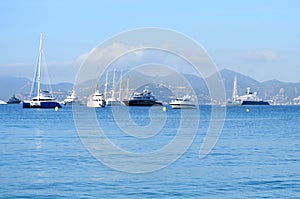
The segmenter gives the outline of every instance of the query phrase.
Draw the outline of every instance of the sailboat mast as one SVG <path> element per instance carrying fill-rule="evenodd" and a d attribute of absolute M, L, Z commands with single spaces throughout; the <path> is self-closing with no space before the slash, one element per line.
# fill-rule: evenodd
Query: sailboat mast
<path fill-rule="evenodd" d="M 129 79 L 127 79 L 127 83 L 126 94 L 126 99 L 129 99 Z"/>
<path fill-rule="evenodd" d="M 233 101 L 236 101 L 237 96 L 238 98 L 237 84 L 237 76 L 235 75 L 234 79 L 233 90 L 232 97 Z"/>
<path fill-rule="evenodd" d="M 121 102 L 122 96 L 122 70 L 121 73 L 120 79 L 119 92 L 119 99 Z"/>
<path fill-rule="evenodd" d="M 112 95 L 111 93 L 112 97 L 111 95 L 112 99 L 115 99 L 115 94 L 114 96 L 115 92 L 115 79 L 116 75 L 115 72 L 116 74 L 116 69 L 114 69 L 113 79 L 112 88 Z"/>
<path fill-rule="evenodd" d="M 40 85 L 41 75 L 41 71 L 42 55 L 42 33 L 40 33 L 40 44 L 39 51 L 38 66 L 38 89 L 37 96 L 40 97 Z"/>
<path fill-rule="evenodd" d="M 108 72 L 106 72 L 106 78 L 105 87 L 104 94 L 104 98 L 107 99 L 107 95 L 108 85 Z"/>

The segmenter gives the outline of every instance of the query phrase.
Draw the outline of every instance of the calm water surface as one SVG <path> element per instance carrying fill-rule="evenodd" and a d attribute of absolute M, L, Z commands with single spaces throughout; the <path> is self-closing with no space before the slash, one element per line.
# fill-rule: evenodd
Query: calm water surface
<path fill-rule="evenodd" d="M 64 107 L 57 112 L 53 110 L 27 109 L 22 109 L 20 105 L 1 105 L 0 110 L 0 198 L 7 198 L 300 198 L 300 107 L 294 106 L 288 106 L 250 107 L 250 112 L 246 113 L 246 107 L 228 107 L 226 121 L 221 135 L 213 151 L 204 159 L 198 159 L 199 150 L 209 124 L 210 112 L 210 106 L 200 106 L 200 125 L 196 136 L 192 145 L 179 160 L 165 168 L 152 173 L 140 174 L 132 174 L 116 171 L 104 165 L 91 155 L 84 147 L 76 131 L 71 107 Z M 132 150 L 147 152 L 163 146 L 173 138 L 180 121 L 180 111 L 168 108 L 167 113 L 158 110 L 158 114 L 167 114 L 166 125 L 152 143 L 140 144 L 137 140 L 134 145 L 126 146 L 127 141 L 133 138 L 117 133 L 118 129 L 113 120 L 110 108 L 96 110 L 97 116 L 103 123 L 102 127 L 108 133 L 108 137 L 120 146 Z M 139 125 L 147 125 L 151 120 L 146 109 L 140 107 L 130 110 L 132 119 Z"/>

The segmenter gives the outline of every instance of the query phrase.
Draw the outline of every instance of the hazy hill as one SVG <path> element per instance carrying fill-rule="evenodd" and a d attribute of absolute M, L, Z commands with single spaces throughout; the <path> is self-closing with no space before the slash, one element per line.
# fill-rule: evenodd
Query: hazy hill
<path fill-rule="evenodd" d="M 296 97 L 300 96 L 300 83 L 295 83 L 283 82 L 276 80 L 269 80 L 271 81 L 266 81 L 261 83 L 265 96 L 271 97 L 270 96 L 282 95 L 286 96 L 289 101 Z"/>
<path fill-rule="evenodd" d="M 0 79 L 0 86 L 1 84 L 0 91 L 0 99 L 6 101 L 14 94 L 19 94 L 21 93 L 23 88 L 29 86 L 29 89 L 31 85 L 31 81 L 29 79 L 21 77 L 3 76 L 1 76 Z"/>
<path fill-rule="evenodd" d="M 224 69 L 220 71 L 221 77 L 222 75 L 223 82 L 226 92 L 227 97 L 231 97 L 233 89 L 233 87 L 234 77 L 237 76 L 237 80 L 238 94 L 241 95 L 245 93 L 247 87 L 250 87 L 256 90 L 260 85 L 260 82 L 257 81 L 250 77 L 227 69 Z"/>
<path fill-rule="evenodd" d="M 175 97 L 173 92 L 174 92 L 181 96 L 189 92 L 189 90 L 179 89 L 181 85 L 186 85 L 186 80 L 190 84 L 197 95 L 200 103 L 206 103 L 210 101 L 210 97 L 206 82 L 213 78 L 215 74 L 205 80 L 197 76 L 189 74 L 176 74 L 176 73 L 165 76 L 153 76 L 133 71 L 125 73 L 129 71 L 123 71 L 123 80 L 122 89 L 123 96 L 125 98 L 127 78 L 130 81 L 131 93 L 136 89 L 140 90 L 147 86 L 155 95 L 159 100 L 168 101 Z M 232 93 L 234 77 L 237 76 L 238 94 L 241 95 L 245 94 L 247 87 L 250 87 L 253 91 L 257 92 L 257 96 L 265 100 L 275 99 L 279 98 L 284 101 L 292 101 L 295 97 L 300 96 L 300 83 L 295 83 L 283 82 L 276 80 L 271 80 L 263 82 L 260 82 L 250 77 L 224 68 L 220 73 L 224 86 L 227 98 L 230 100 Z M 28 96 L 31 88 L 31 80 L 20 77 L 2 76 L 0 79 L 1 86 L 0 91 L 0 99 L 6 100 L 14 94 L 21 98 Z M 73 89 L 73 83 L 65 83 L 53 84 L 52 89 L 57 99 L 61 100 L 65 98 L 68 93 Z M 79 85 L 83 92 L 84 96 L 88 96 L 96 87 L 96 80 L 89 80 Z M 98 87 L 100 91 L 104 92 L 105 82 L 105 74 L 98 82 Z M 116 73 L 116 93 L 119 89 L 119 81 L 121 74 L 118 70 Z M 112 82 L 113 73 L 111 71 L 109 74 L 109 90 L 110 90 Z M 41 85 L 42 89 L 45 85 Z"/>
<path fill-rule="evenodd" d="M 0 86 L 1 84 L 0 91 L 0 99 L 6 101 L 14 94 L 19 98 L 23 99 L 25 97 L 29 95 L 31 89 L 32 83 L 32 81 L 26 78 L 20 77 L 7 76 L 4 76 L 0 77 Z M 71 83 L 57 83 L 59 84 L 55 84 L 51 85 L 54 92 L 57 92 L 58 95 L 55 96 L 58 98 L 66 97 L 65 96 L 66 94 L 73 89 L 73 84 Z M 49 86 L 41 84 L 41 88 L 45 88 Z M 60 95 L 64 95 L 62 96 L 60 97 Z"/>
<path fill-rule="evenodd" d="M 299 83 L 295 83 L 283 82 L 276 80 L 271 80 L 263 82 L 259 82 L 252 78 L 230 70 L 225 69 L 220 71 L 221 75 L 222 76 L 224 85 L 226 89 L 227 98 L 230 98 L 232 94 L 234 77 L 235 75 L 237 76 L 238 94 L 241 95 L 245 94 L 247 86 L 248 87 L 250 87 L 252 91 L 255 91 L 259 97 L 265 100 L 268 100 L 279 95 L 285 96 L 286 100 L 290 101 L 294 98 L 300 95 L 300 81 Z"/>

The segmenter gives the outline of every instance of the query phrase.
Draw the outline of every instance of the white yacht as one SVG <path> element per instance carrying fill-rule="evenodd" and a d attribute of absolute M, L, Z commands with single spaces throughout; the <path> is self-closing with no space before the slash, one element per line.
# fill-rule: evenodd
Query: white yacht
<path fill-rule="evenodd" d="M 252 92 L 250 89 L 250 87 L 248 87 L 247 90 L 246 95 L 243 95 L 238 97 L 238 101 L 242 101 L 242 104 L 240 105 L 270 105 L 269 102 L 265 101 L 264 101 L 261 99 L 257 97 L 257 93 L 256 92 Z"/>
<path fill-rule="evenodd" d="M 187 95 L 181 98 L 177 98 L 174 100 L 173 100 L 169 103 L 173 109 L 191 109 L 196 108 L 196 104 L 191 101 L 191 97 Z"/>
<path fill-rule="evenodd" d="M 67 105 L 80 104 L 80 100 L 79 102 L 77 95 L 76 97 L 76 92 L 74 91 L 73 90 L 72 94 L 66 97 L 63 102 L 64 105 Z"/>
<path fill-rule="evenodd" d="M 93 94 L 89 96 L 87 103 L 87 107 L 100 108 L 104 108 L 106 104 L 106 102 L 102 93 L 100 93 L 98 89 L 93 93 Z"/>
<path fill-rule="evenodd" d="M 0 101 L 0 105 L 3 105 L 7 104 L 5 101 L 1 100 Z"/>
<path fill-rule="evenodd" d="M 114 98 L 110 98 L 106 100 L 107 105 L 106 103 L 106 105 L 109 106 L 120 106 L 124 104 L 121 102 L 121 101 Z"/>

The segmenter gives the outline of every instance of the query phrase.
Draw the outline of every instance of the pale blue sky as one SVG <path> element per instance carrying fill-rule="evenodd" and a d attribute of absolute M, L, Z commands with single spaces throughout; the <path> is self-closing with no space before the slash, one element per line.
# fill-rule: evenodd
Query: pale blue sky
<path fill-rule="evenodd" d="M 220 69 L 227 68 L 250 76 L 260 81 L 275 79 L 285 81 L 300 82 L 300 64 L 299 60 L 300 46 L 300 28 L 299 24 L 300 16 L 300 1 L 277 0 L 221 1 L 161 1 L 156 0 L 148 1 L 135 0 L 125 1 L 98 1 L 50 0 L 22 1 L 11 0 L 0 2 L 0 75 L 24 76 L 32 78 L 38 51 L 39 33 L 44 32 L 44 49 L 51 80 L 55 82 L 73 81 L 78 67 L 73 66 L 78 58 L 108 38 L 121 32 L 142 27 L 161 27 L 176 30 L 192 38 L 201 44 L 207 51 Z M 60 73 L 55 72 L 59 69 Z"/>

